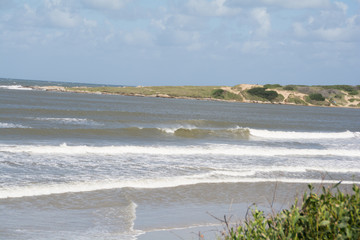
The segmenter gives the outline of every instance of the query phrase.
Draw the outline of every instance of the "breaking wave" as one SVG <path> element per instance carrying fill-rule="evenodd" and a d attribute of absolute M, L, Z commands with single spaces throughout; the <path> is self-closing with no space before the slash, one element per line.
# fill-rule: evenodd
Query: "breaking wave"
<path fill-rule="evenodd" d="M 355 149 L 351 150 L 345 149 L 299 149 L 276 147 L 266 147 L 244 146 L 221 144 L 200 145 L 188 146 L 138 146 L 134 145 L 114 146 L 88 146 L 86 145 L 70 146 L 62 144 L 58 146 L 48 145 L 0 145 L 0 152 L 18 153 L 43 154 L 79 155 L 96 154 L 102 155 L 105 154 L 109 155 L 128 154 L 139 154 L 162 155 L 215 155 L 238 156 L 290 156 L 329 156 L 352 157 L 356 157 L 360 156 L 360 150 Z"/>
<path fill-rule="evenodd" d="M 262 138 L 273 139 L 344 139 L 360 137 L 360 132 L 353 132 L 349 131 L 341 132 L 305 132 L 283 131 L 274 131 L 266 130 L 250 129 L 250 134 L 253 136 Z"/>
<path fill-rule="evenodd" d="M 43 118 L 37 117 L 39 118 L 33 118 L 34 120 L 43 121 L 47 121 L 59 123 L 65 124 L 76 125 L 102 125 L 98 123 L 92 120 L 91 120 L 84 118 Z"/>
<path fill-rule="evenodd" d="M 29 87 L 25 87 L 21 85 L 0 85 L 0 89 L 4 89 L 15 90 L 33 90 L 33 89 Z"/>
<path fill-rule="evenodd" d="M 6 123 L 0 122 L 0 128 L 6 128 L 4 129 L 9 128 L 30 128 L 25 126 L 24 126 L 20 124 L 8 123 Z"/>
<path fill-rule="evenodd" d="M 311 183 L 334 184 L 340 182 L 337 180 L 327 180 L 295 178 L 260 178 L 237 176 L 218 177 L 218 176 L 210 174 L 199 174 L 201 175 L 171 177 L 152 179 L 117 180 L 103 180 L 83 182 L 75 182 L 51 184 L 40 184 L 28 186 L 5 187 L 0 189 L 0 199 L 9 198 L 14 198 L 38 196 L 56 194 L 83 192 L 88 192 L 92 191 L 113 189 L 130 188 L 148 189 L 171 188 L 175 187 L 200 184 L 223 183 L 252 183 L 271 182 L 294 183 Z M 348 181 L 342 181 L 342 184 L 359 184 L 360 182 Z"/>

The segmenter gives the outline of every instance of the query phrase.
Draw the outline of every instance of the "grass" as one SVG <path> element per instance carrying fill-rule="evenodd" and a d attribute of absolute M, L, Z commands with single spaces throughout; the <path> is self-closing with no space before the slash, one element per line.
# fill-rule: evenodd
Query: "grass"
<path fill-rule="evenodd" d="M 294 96 L 296 95 L 289 95 L 289 96 L 286 100 L 287 103 L 292 103 L 300 105 L 306 105 L 308 104 L 299 97 Z"/>
<path fill-rule="evenodd" d="M 321 101 L 313 100 L 308 96 L 305 96 L 305 101 L 311 104 L 318 106 L 330 106 L 330 103 L 324 100 L 325 101 Z"/>
<path fill-rule="evenodd" d="M 263 87 L 257 84 L 254 88 L 246 90 L 241 89 L 242 85 L 235 85 L 230 89 L 241 92 L 240 95 L 219 86 L 164 86 L 142 87 L 82 87 L 66 88 L 67 91 L 113 94 L 136 96 L 145 96 L 160 97 L 181 98 L 208 99 L 213 99 L 244 102 L 243 101 L 283 103 L 290 103 L 298 105 L 335 106 L 345 106 L 349 104 L 357 107 L 357 99 L 359 99 L 359 95 L 351 95 L 358 93 L 360 88 L 359 86 L 340 85 L 326 86 L 287 85 L 282 87 L 280 84 L 267 84 Z M 293 91 L 286 99 L 280 93 L 281 90 Z M 304 97 L 300 93 L 308 95 Z"/>
<path fill-rule="evenodd" d="M 288 209 L 286 209 L 275 215 L 266 217 L 262 211 L 260 211 L 255 207 L 252 211 L 252 218 L 235 227 L 230 227 L 229 223 L 225 220 L 226 231 L 223 237 L 224 240 L 269 239 L 273 240 L 280 239 L 344 239 L 360 239 L 360 191 L 358 186 L 353 184 L 353 194 L 345 194 L 337 188 L 340 182 L 331 188 L 327 188 L 323 187 L 321 195 L 313 192 L 313 187 L 309 185 L 309 193 L 305 192 L 301 203 L 296 199 L 294 204 Z M 336 188 L 337 192 L 333 193 Z"/>
<path fill-rule="evenodd" d="M 211 97 L 218 99 L 229 100 L 239 101 L 243 101 L 243 99 L 240 95 L 232 93 L 222 89 L 214 89 L 211 93 Z"/>
<path fill-rule="evenodd" d="M 146 96 L 157 95 L 167 95 L 171 97 L 179 97 L 202 98 L 211 98 L 211 94 L 214 89 L 219 87 L 211 86 L 158 86 L 154 87 L 97 87 L 91 88 L 93 87 L 77 88 L 68 88 L 68 90 L 73 91 L 95 92 L 99 92 L 111 94 L 132 95 L 142 95 Z"/>

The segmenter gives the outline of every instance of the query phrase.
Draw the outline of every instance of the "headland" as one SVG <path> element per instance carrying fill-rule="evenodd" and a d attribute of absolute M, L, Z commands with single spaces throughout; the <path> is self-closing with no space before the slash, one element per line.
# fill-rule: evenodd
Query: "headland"
<path fill-rule="evenodd" d="M 174 98 L 187 99 L 210 100 L 238 102 L 274 104 L 283 104 L 312 106 L 335 107 L 343 107 L 360 108 L 360 85 L 356 86 L 344 85 L 324 85 L 320 86 L 292 85 L 283 86 L 278 84 L 267 84 L 263 85 L 247 84 L 240 84 L 232 87 L 226 86 L 157 86 L 117 87 L 84 87 L 80 86 L 76 87 L 50 86 L 32 86 L 33 89 L 49 91 L 54 91 L 97 94 L 109 94 L 130 96 L 149 97 Z"/>

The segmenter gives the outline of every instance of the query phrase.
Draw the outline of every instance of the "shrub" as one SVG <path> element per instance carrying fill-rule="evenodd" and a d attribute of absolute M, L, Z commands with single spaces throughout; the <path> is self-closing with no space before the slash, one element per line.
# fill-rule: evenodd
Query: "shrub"
<path fill-rule="evenodd" d="M 338 94 L 334 96 L 334 98 L 341 99 L 342 99 L 342 95 L 340 94 Z"/>
<path fill-rule="evenodd" d="M 243 100 L 241 96 L 240 95 L 229 92 L 222 89 L 216 89 L 212 91 L 211 96 L 212 97 L 217 99 L 232 100 L 241 101 Z"/>
<path fill-rule="evenodd" d="M 300 93 L 309 94 L 312 92 L 310 88 L 311 87 L 305 86 L 300 86 L 302 87 L 298 87 L 297 89 Z"/>
<path fill-rule="evenodd" d="M 325 98 L 321 95 L 323 94 L 317 93 L 311 93 L 313 94 L 309 94 L 309 98 L 312 100 L 319 101 L 325 101 Z"/>
<path fill-rule="evenodd" d="M 358 88 L 357 86 L 343 85 L 328 85 L 326 86 L 321 86 L 325 89 L 336 89 L 345 91 L 349 93 L 356 92 L 356 91 Z M 355 95 L 357 94 L 353 94 L 351 95 Z"/>
<path fill-rule="evenodd" d="M 289 96 L 285 101 L 285 102 L 290 103 L 298 104 L 303 105 L 307 105 L 307 103 L 300 98 L 293 95 L 289 95 Z"/>
<path fill-rule="evenodd" d="M 356 90 L 351 91 L 347 92 L 350 94 L 348 95 L 357 95 L 360 93 Z"/>
<path fill-rule="evenodd" d="M 249 89 L 247 92 L 252 95 L 253 95 L 266 99 L 270 101 L 274 100 L 277 96 L 278 98 L 278 93 L 275 91 L 266 91 L 266 88 L 257 87 L 255 88 Z"/>
<path fill-rule="evenodd" d="M 267 84 L 263 86 L 265 87 L 263 88 L 269 89 L 274 89 L 283 87 L 279 84 Z"/>
<path fill-rule="evenodd" d="M 334 195 L 331 190 L 337 187 L 337 183 L 332 189 L 323 187 L 323 193 L 320 195 L 313 193 L 313 187 L 309 185 L 310 192 L 309 195 L 305 192 L 301 206 L 297 207 L 298 201 L 296 200 L 294 205 L 290 209 L 286 209 L 274 216 L 265 217 L 263 212 L 255 208 L 252 212 L 252 220 L 247 220 L 244 224 L 239 226 L 235 229 L 231 227 L 225 221 L 228 232 L 224 239 L 228 240 L 263 239 L 360 239 L 360 194 L 359 187 L 353 184 L 353 195 L 345 194 L 338 190 Z"/>
<path fill-rule="evenodd" d="M 279 95 L 274 99 L 275 100 L 273 101 L 280 102 L 284 101 L 285 97 L 281 94 L 277 94 Z"/>
<path fill-rule="evenodd" d="M 216 89 L 212 91 L 211 96 L 215 98 L 224 98 L 224 95 L 223 97 L 225 90 L 221 89 Z"/>
<path fill-rule="evenodd" d="M 286 90 L 291 91 L 295 90 L 293 86 L 287 85 L 288 86 L 284 86 L 283 89 Z"/>

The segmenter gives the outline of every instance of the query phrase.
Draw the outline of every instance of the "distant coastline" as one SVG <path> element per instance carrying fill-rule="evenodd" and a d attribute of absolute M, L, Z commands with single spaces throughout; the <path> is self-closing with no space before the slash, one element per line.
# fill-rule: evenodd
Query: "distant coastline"
<path fill-rule="evenodd" d="M 335 107 L 360 108 L 360 86 L 339 85 L 319 86 L 290 85 L 284 86 L 277 84 L 256 85 L 251 84 L 240 84 L 232 87 L 224 86 L 162 86 L 146 87 L 142 86 L 134 87 L 115 87 L 111 86 L 97 87 L 83 87 L 79 86 L 75 87 L 55 86 L 28 86 L 31 88 L 37 90 L 81 93 L 100 94 L 106 94 L 130 96 L 147 97 L 173 98 L 182 99 L 210 100 L 234 102 L 256 103 L 269 104 L 281 104 L 311 106 Z"/>

